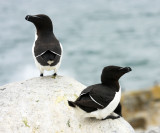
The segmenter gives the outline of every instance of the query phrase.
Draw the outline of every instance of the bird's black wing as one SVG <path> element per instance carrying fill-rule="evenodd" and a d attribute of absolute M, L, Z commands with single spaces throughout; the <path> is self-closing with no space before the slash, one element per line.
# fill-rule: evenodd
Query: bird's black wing
<path fill-rule="evenodd" d="M 114 99 L 115 93 L 112 89 L 108 88 L 107 87 L 102 85 L 103 84 L 95 84 L 97 85 L 93 85 L 88 87 L 84 90 L 81 92 L 80 96 L 75 102 L 75 104 L 79 106 L 79 107 L 87 112 L 91 112 L 96 110 L 98 109 L 102 109 L 104 108 Z"/>
<path fill-rule="evenodd" d="M 89 93 L 92 98 L 97 102 L 102 105 L 103 105 L 104 108 L 113 100 L 116 93 L 115 90 L 114 90 L 111 88 L 101 84 L 96 84 L 98 85 L 93 85 L 92 87 L 93 89 L 89 92 L 91 93 Z"/>
<path fill-rule="evenodd" d="M 93 88 L 94 87 L 90 86 L 88 87 L 81 92 L 80 96 L 86 94 L 90 92 Z"/>
<path fill-rule="evenodd" d="M 40 55 L 36 56 L 36 58 L 39 63 L 44 66 L 49 66 L 47 65 L 51 66 L 55 66 L 57 63 L 58 65 L 58 63 L 60 60 L 60 56 L 54 53 L 49 50 L 46 51 Z M 52 63 L 49 63 L 50 60 Z"/>
<path fill-rule="evenodd" d="M 80 107 L 80 108 L 89 113 L 90 112 L 94 111 L 98 109 L 103 108 L 104 107 L 100 105 L 93 101 L 89 95 L 89 93 L 85 94 L 84 94 L 79 97 L 74 103 Z"/>
<path fill-rule="evenodd" d="M 110 90 L 107 91 L 105 90 L 109 88 L 105 88 L 107 87 L 100 84 L 96 84 L 98 85 L 93 85 L 88 87 L 84 90 L 81 92 L 80 96 L 75 102 L 75 104 L 79 106 L 79 107 L 87 112 L 91 112 L 97 110 L 97 109 L 101 109 L 105 108 L 113 99 L 115 94 L 112 90 Z"/>

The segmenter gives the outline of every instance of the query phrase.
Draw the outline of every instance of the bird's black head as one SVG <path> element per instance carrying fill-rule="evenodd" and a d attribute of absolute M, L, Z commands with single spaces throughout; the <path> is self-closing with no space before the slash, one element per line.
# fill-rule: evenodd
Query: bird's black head
<path fill-rule="evenodd" d="M 112 66 L 106 66 L 108 67 L 104 67 L 104 68 L 101 75 L 101 80 L 103 84 L 104 82 L 104 84 L 109 82 L 110 81 L 118 81 L 120 78 L 122 76 L 126 73 L 130 72 L 132 69 L 130 67 L 126 67 Z"/>
<path fill-rule="evenodd" d="M 27 15 L 25 18 L 26 20 L 31 22 L 36 26 L 37 32 L 40 31 L 51 31 L 52 33 L 53 29 L 52 22 L 50 18 L 46 15 L 42 14 L 37 14 L 39 15 Z"/>

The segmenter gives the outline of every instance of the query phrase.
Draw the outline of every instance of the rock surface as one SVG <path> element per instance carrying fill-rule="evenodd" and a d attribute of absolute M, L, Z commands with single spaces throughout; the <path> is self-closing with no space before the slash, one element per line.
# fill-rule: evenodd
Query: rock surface
<path fill-rule="evenodd" d="M 0 87 L 0 133 L 134 133 L 133 128 L 122 118 L 114 120 L 105 120 L 103 121 L 92 118 L 85 119 L 83 118 L 77 118 L 72 108 L 67 105 L 67 100 L 75 100 L 80 93 L 85 87 L 85 86 L 71 78 L 58 76 L 56 79 L 50 78 L 52 77 L 35 78 L 22 82 L 13 83 Z"/>
<path fill-rule="evenodd" d="M 153 127 L 148 129 L 145 131 L 141 130 L 137 130 L 136 133 L 160 133 L 160 127 Z"/>
<path fill-rule="evenodd" d="M 135 128 L 133 129 L 148 129 L 148 127 L 160 126 L 160 86 L 158 85 L 156 85 L 150 89 L 146 90 L 129 92 L 125 93 L 124 92 L 121 99 L 122 107 L 122 114 L 125 119 Z"/>

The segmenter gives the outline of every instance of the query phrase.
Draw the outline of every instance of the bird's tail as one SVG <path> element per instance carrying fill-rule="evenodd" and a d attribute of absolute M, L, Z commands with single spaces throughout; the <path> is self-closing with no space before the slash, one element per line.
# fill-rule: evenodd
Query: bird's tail
<path fill-rule="evenodd" d="M 68 101 L 68 105 L 75 108 L 76 106 L 76 104 L 74 102 L 70 101 Z"/>
<path fill-rule="evenodd" d="M 54 62 L 56 55 L 57 54 L 50 52 L 52 51 L 47 50 L 49 51 L 47 51 L 43 54 L 41 56 L 43 59 L 44 60 L 50 65 L 51 64 Z"/>

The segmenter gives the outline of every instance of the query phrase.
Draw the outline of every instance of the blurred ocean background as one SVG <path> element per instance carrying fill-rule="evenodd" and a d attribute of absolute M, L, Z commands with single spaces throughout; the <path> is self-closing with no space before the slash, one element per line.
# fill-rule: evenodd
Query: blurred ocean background
<path fill-rule="evenodd" d="M 24 0 L 1 0 L 0 3 L 0 86 L 12 82 L 25 80 L 34 77 L 39 77 L 39 72 L 34 63 L 31 50 L 35 34 L 35 28 L 33 24 L 26 21 L 25 18 L 26 15 L 47 14 L 53 20 L 54 32 L 56 36 L 63 45 L 64 53 L 62 63 L 60 68 L 58 74 L 72 77 L 84 84 L 87 85 L 95 84 L 100 82 L 100 78 L 101 72 L 104 66 L 111 65 L 129 66 L 132 67 L 133 71 L 125 75 L 120 81 L 123 89 L 128 90 L 148 88 L 154 84 L 160 82 L 160 1 L 158 0 L 104 0 L 84 0 L 86 1 L 78 0 L 47 0 L 43 1 L 37 0 L 32 1 Z M 45 72 L 44 75 L 49 75 L 54 72 Z"/>

